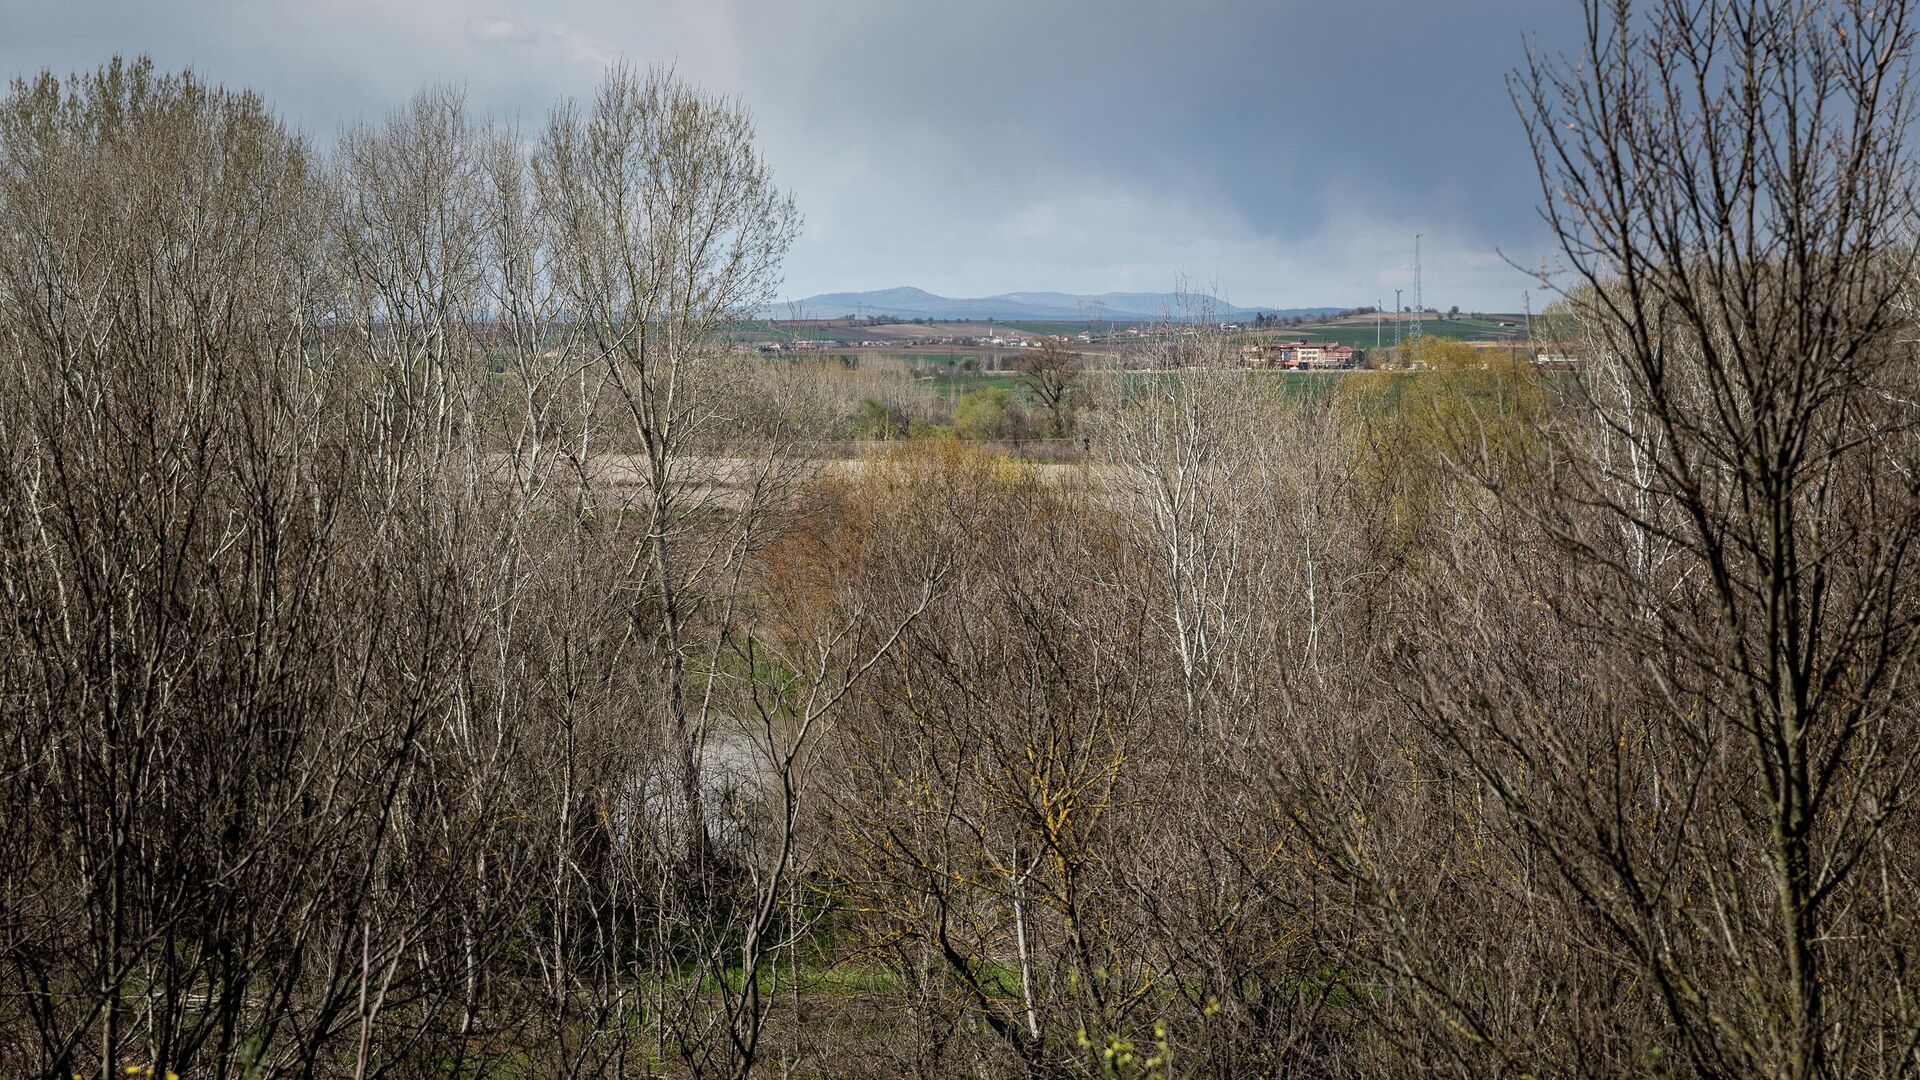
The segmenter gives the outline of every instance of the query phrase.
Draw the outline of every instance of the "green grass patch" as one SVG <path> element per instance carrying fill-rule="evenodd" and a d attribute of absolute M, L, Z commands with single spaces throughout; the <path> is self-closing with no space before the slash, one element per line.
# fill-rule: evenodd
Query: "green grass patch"
<path fill-rule="evenodd" d="M 982 389 L 1006 389 L 1016 394 L 1024 395 L 1024 386 L 1020 377 L 1014 374 L 998 372 L 988 373 L 957 373 L 937 375 L 927 382 L 929 389 L 938 396 L 951 399 L 960 394 Z"/>

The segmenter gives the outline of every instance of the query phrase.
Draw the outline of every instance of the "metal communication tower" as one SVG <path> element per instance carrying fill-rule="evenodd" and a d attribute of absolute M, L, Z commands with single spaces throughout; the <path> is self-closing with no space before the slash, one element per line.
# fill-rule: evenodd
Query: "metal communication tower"
<path fill-rule="evenodd" d="M 1404 310 L 1401 299 L 1403 289 L 1395 289 L 1396 298 L 1394 328 L 1394 345 L 1396 349 L 1400 347 L 1402 340 L 1402 330 L 1404 321 L 1402 317 Z"/>
<path fill-rule="evenodd" d="M 1422 335 L 1422 321 L 1424 308 L 1420 242 L 1422 234 L 1415 234 L 1415 256 L 1414 317 L 1409 339 L 1416 340 Z"/>

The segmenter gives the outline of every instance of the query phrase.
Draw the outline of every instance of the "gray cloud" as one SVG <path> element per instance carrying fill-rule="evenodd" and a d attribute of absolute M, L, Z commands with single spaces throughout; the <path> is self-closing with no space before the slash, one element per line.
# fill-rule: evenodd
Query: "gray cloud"
<path fill-rule="evenodd" d="M 169 3 L 0 0 L 0 66 L 12 73 L 92 67 L 115 53 L 150 52 L 158 62 L 260 89 L 293 121 L 322 139 L 353 120 L 379 115 L 428 82 L 461 84 L 477 108 L 533 127 L 557 98 L 587 94 L 608 62 L 671 63 L 686 77 L 749 104 L 779 178 L 797 195 L 809 223 L 787 266 L 791 294 L 908 284 L 968 296 L 1012 290 L 1167 289 L 1179 275 L 1243 304 L 1368 304 L 1411 282 L 1411 234 L 1425 233 L 1429 302 L 1514 309 L 1529 282 L 1498 255 L 1539 259 L 1538 190 L 1501 76 L 1523 59 L 1523 33 L 1552 48 L 1573 28 L 1573 0 L 1484 0 L 1443 6 L 1426 0 L 1197 0 L 1177 6 L 1160 1 L 976 0 L 963 4 L 877 0 L 581 0 L 573 3 L 356 0 L 179 0 Z"/>
<path fill-rule="evenodd" d="M 469 37 L 476 41 L 498 43 L 527 44 L 537 40 L 537 34 L 532 28 L 510 20 L 473 16 L 467 20 L 467 32 Z"/>

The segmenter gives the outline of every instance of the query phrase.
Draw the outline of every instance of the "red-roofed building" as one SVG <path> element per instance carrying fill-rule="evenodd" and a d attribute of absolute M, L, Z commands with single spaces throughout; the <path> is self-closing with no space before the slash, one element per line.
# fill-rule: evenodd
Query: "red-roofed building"
<path fill-rule="evenodd" d="M 1358 350 L 1340 343 L 1295 341 L 1279 343 L 1272 342 L 1249 345 L 1243 349 L 1243 361 L 1248 367 L 1295 369 L 1329 369 L 1353 367 L 1359 356 Z"/>

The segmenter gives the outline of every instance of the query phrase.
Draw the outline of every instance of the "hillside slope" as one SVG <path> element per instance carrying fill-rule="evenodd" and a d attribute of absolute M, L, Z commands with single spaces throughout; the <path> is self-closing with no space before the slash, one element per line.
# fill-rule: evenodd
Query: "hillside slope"
<path fill-rule="evenodd" d="M 1151 321 L 1194 308 L 1211 311 L 1216 318 L 1228 320 L 1252 319 L 1258 313 L 1286 316 L 1331 314 L 1342 309 L 1327 307 L 1304 308 L 1236 307 L 1211 296 L 1197 295 L 1182 298 L 1179 294 L 1113 292 L 1091 295 L 1050 292 L 1013 292 L 978 298 L 947 298 L 911 286 L 861 292 L 828 293 L 770 306 L 761 315 L 772 318 L 831 319 L 848 315 L 916 319 L 1080 320 Z"/>

